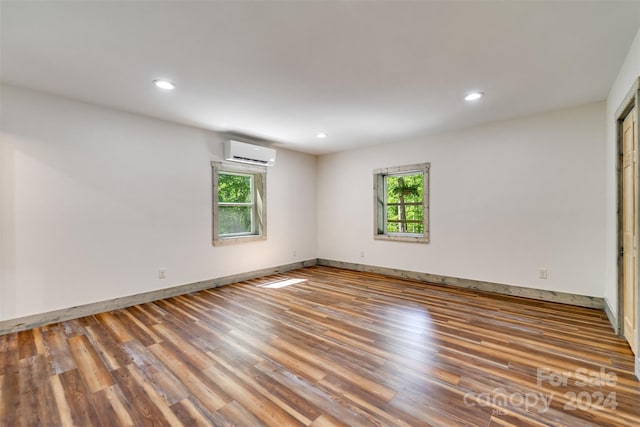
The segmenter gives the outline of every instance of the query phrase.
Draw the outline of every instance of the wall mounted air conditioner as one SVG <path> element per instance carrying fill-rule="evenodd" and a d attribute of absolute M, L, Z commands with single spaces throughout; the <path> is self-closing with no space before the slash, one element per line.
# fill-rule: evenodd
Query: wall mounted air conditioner
<path fill-rule="evenodd" d="M 226 160 L 231 161 L 257 165 L 272 166 L 275 164 L 276 154 L 276 150 L 271 148 L 250 144 L 233 140 L 227 140 L 224 145 L 224 156 Z"/>

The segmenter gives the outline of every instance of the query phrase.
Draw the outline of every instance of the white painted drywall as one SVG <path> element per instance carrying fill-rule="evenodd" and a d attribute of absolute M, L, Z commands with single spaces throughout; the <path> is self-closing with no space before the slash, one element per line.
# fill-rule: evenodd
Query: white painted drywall
<path fill-rule="evenodd" d="M 10 86 L 2 86 L 2 281 L 0 290 L 1 320 L 13 318 L 295 262 L 316 257 L 316 157 L 279 149 L 276 166 L 268 170 L 268 240 L 214 248 L 211 243 L 211 160 L 220 160 L 222 155 L 222 137 L 215 133 L 121 112 Z M 158 280 L 159 268 L 166 268 L 167 279 Z"/>
<path fill-rule="evenodd" d="M 403 142 L 321 156 L 318 162 L 318 233 L 319 257 L 329 259 L 436 274 L 602 297 L 604 276 L 605 157 L 605 103 L 601 102 L 576 108 L 545 113 Z M 431 244 L 422 244 L 373 240 L 372 169 L 431 162 Z M 538 279 L 538 268 L 548 268 L 548 280 Z"/>
<path fill-rule="evenodd" d="M 551 112 L 403 142 L 323 156 L 316 157 L 279 149 L 277 165 L 268 172 L 268 241 L 213 248 L 210 241 L 210 160 L 221 159 L 223 138 L 215 133 L 147 118 L 14 87 L 2 86 L 2 174 L 0 320 L 48 311 L 317 257 L 596 296 L 605 295 L 605 213 L 605 174 L 610 185 L 612 171 L 605 172 L 605 103 Z M 373 240 L 372 169 L 424 161 L 431 162 L 431 243 L 427 245 Z M 537 279 L 538 268 L 549 269 L 549 280 Z M 157 269 L 167 268 L 167 279 L 158 280 Z M 607 221 L 607 244 L 612 236 Z M 631 51 L 638 52 L 638 38 Z M 612 198 L 607 185 L 607 203 Z"/>
<path fill-rule="evenodd" d="M 624 63 L 609 93 L 606 103 L 606 217 L 606 265 L 605 298 L 610 308 L 616 316 L 618 311 L 617 278 L 617 174 L 616 168 L 617 164 L 616 160 L 617 152 L 616 129 L 616 111 L 621 105 L 625 97 L 640 74 L 640 30 L 639 30 L 630 48 Z"/>

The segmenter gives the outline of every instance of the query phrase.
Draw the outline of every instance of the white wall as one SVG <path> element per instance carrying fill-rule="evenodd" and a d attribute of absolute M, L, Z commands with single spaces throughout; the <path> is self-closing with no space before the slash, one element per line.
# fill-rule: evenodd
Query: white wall
<path fill-rule="evenodd" d="M 8 319 L 309 259 L 316 257 L 588 295 L 615 298 L 615 271 L 611 271 L 615 251 L 614 184 L 612 124 L 605 125 L 605 104 L 599 103 L 476 127 L 414 140 L 323 156 L 317 160 L 312 156 L 279 149 L 277 165 L 268 172 L 268 241 L 213 248 L 211 244 L 210 160 L 219 159 L 222 151 L 220 134 L 147 118 L 9 86 L 2 86 L 1 206 L 0 320 Z M 426 245 L 373 240 L 372 169 L 431 161 L 431 243 Z M 639 69 L 640 43 L 637 38 L 606 105 L 608 119 Z M 537 279 L 538 268 L 549 269 L 549 280 Z M 157 279 L 158 268 L 167 268 L 167 279 Z"/>
<path fill-rule="evenodd" d="M 628 53 L 625 61 L 609 93 L 606 103 L 606 168 L 606 266 L 605 297 L 609 306 L 617 317 L 618 308 L 617 281 L 617 184 L 616 158 L 617 154 L 616 129 L 616 112 L 634 83 L 640 75 L 640 30 L 639 30 Z"/>
<path fill-rule="evenodd" d="M 550 112 L 408 141 L 323 156 L 318 161 L 318 231 L 319 257 L 357 263 L 602 297 L 604 276 L 605 156 L 605 104 L 601 102 L 567 110 Z M 380 241 L 373 240 L 372 169 L 410 164 L 431 161 L 431 244 Z M 540 267 L 549 269 L 548 280 L 537 279 Z"/>
<path fill-rule="evenodd" d="M 279 149 L 277 164 L 268 170 L 268 240 L 214 248 L 211 243 L 211 182 L 210 161 L 222 157 L 222 140 L 218 134 L 8 86 L 2 86 L 2 237 L 0 297 L 0 320 L 8 319 L 284 264 L 316 258 L 316 157 Z M 167 279 L 158 280 L 158 268 L 167 268 Z"/>

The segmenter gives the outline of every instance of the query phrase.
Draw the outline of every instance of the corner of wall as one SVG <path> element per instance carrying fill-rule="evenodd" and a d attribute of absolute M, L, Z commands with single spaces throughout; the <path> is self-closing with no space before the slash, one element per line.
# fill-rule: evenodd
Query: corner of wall
<path fill-rule="evenodd" d="M 615 334 L 619 334 L 619 331 L 617 317 L 615 313 L 616 311 L 612 310 L 611 303 L 608 298 L 604 298 L 604 310 L 606 314 L 608 319 L 610 322 L 615 333 Z"/>

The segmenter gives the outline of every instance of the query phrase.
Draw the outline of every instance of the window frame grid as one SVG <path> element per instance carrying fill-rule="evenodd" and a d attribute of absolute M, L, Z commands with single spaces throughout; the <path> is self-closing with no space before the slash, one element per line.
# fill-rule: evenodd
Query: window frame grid
<path fill-rule="evenodd" d="M 420 170 L 408 171 L 405 173 L 391 173 L 381 174 L 382 176 L 384 200 L 384 223 L 383 227 L 386 234 L 390 236 L 405 236 L 412 237 L 421 236 L 425 233 L 397 232 L 388 232 L 388 222 L 406 223 L 422 223 L 424 228 L 424 218 L 422 221 L 416 220 L 389 220 L 388 215 L 388 209 L 390 205 L 387 196 L 388 188 L 387 179 L 390 177 L 401 177 L 422 174 L 423 180 L 423 187 L 422 202 L 404 202 L 405 206 L 409 205 L 422 206 L 424 215 L 425 204 L 424 199 L 424 182 L 425 176 L 424 172 Z M 391 205 L 401 205 L 401 203 L 392 203 Z"/>
<path fill-rule="evenodd" d="M 257 231 L 256 217 L 257 217 L 256 207 L 255 181 L 255 174 L 249 173 L 234 172 L 222 170 L 218 170 L 218 178 L 220 174 L 227 175 L 244 176 L 250 178 L 250 192 L 251 202 L 247 203 L 233 202 L 223 202 L 217 201 L 218 207 L 223 207 L 227 206 L 236 207 L 234 206 L 243 207 L 250 207 L 250 223 L 251 223 L 249 232 L 228 233 L 218 235 L 221 239 L 233 237 L 250 236 L 256 235 Z"/>

